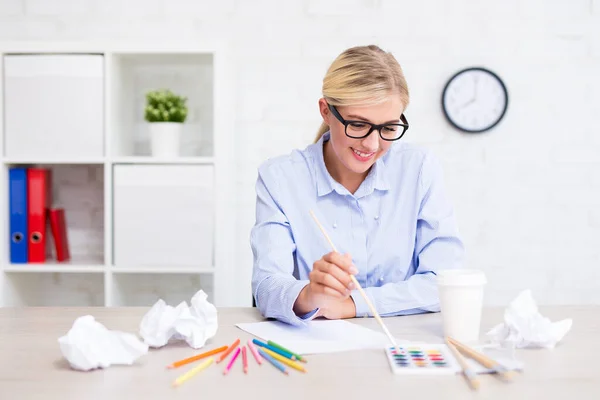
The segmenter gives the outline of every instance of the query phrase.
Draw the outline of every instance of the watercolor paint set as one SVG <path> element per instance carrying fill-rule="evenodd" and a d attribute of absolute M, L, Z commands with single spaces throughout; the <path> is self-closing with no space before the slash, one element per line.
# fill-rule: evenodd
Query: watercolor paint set
<path fill-rule="evenodd" d="M 408 374 L 413 375 L 418 374 L 429 375 L 427 374 L 440 375 L 451 375 L 459 373 L 462 369 L 448 347 L 443 344 L 418 344 L 420 345 L 399 346 L 399 355 L 393 346 L 385 349 L 386 355 L 390 365 L 391 369 L 394 374 Z"/>

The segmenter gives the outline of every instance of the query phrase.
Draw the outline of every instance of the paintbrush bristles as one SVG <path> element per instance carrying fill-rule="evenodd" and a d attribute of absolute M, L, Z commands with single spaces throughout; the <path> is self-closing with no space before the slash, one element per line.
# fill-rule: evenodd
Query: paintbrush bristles
<path fill-rule="evenodd" d="M 510 381 L 514 375 L 514 371 L 510 371 L 506 369 L 503 365 L 470 347 L 448 336 L 447 340 L 455 346 L 457 350 L 462 352 L 471 358 L 472 358 L 485 367 L 492 370 L 496 372 L 496 374 L 505 380 Z"/>
<path fill-rule="evenodd" d="M 469 367 L 466 361 L 454 345 L 446 337 L 446 343 L 449 348 L 454 355 L 461 367 L 464 375 L 470 385 L 473 389 L 477 390 L 479 389 L 480 383 L 476 375 Z"/>
<path fill-rule="evenodd" d="M 362 296 L 367 304 L 373 315 L 378 322 L 398 353 L 399 354 L 401 353 L 399 348 L 393 337 L 389 331 L 372 303 L 366 294 L 357 280 L 354 275 L 350 274 L 350 276 L 354 284 L 359 291 Z M 329 236 L 321 224 L 312 210 L 309 211 L 309 212 L 326 239 L 329 243 L 334 252 L 338 252 L 336 248 Z"/>

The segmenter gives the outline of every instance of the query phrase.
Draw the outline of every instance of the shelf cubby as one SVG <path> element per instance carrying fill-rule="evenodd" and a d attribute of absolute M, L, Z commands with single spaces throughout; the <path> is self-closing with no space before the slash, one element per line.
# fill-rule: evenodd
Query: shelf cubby
<path fill-rule="evenodd" d="M 9 170 L 14 167 L 35 168 L 47 169 L 50 173 L 51 199 L 50 208 L 64 208 L 71 259 L 63 262 L 57 262 L 54 246 L 54 241 L 48 224 L 47 231 L 46 263 L 38 264 L 13 264 L 7 265 L 12 270 L 42 267 L 47 264 L 59 269 L 61 265 L 68 266 L 93 266 L 104 265 L 104 164 L 61 164 L 28 163 L 24 164 L 6 163 L 4 167 L 3 175 L 7 180 Z M 4 264 L 8 264 L 9 259 L 8 252 L 3 261 Z"/>
<path fill-rule="evenodd" d="M 36 272 L 31 273 L 5 272 L 3 289 L 4 305 L 16 307 L 29 306 L 63 306 L 67 307 L 78 306 L 104 306 L 104 276 L 102 272 Z"/>
<path fill-rule="evenodd" d="M 210 157 L 214 155 L 212 136 L 214 127 L 213 118 L 213 55 L 209 53 L 172 53 L 167 55 L 152 53 L 124 53 L 113 53 L 109 68 L 113 77 L 111 92 L 113 96 L 111 114 L 112 120 L 109 126 L 112 143 L 112 156 L 117 157 L 139 156 L 150 157 L 148 125 L 144 118 L 147 91 L 160 89 L 168 89 L 187 98 L 188 114 L 181 137 L 181 158 L 196 157 Z"/>

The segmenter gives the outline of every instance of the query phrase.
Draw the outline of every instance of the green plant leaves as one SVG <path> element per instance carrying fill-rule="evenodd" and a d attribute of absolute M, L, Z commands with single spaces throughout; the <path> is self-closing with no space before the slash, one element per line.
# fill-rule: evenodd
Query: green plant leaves
<path fill-rule="evenodd" d="M 177 122 L 182 123 L 186 120 L 188 112 L 187 104 L 187 98 L 175 94 L 171 91 L 167 89 L 161 89 L 157 90 L 151 91 L 146 94 L 145 120 L 149 122 Z"/>

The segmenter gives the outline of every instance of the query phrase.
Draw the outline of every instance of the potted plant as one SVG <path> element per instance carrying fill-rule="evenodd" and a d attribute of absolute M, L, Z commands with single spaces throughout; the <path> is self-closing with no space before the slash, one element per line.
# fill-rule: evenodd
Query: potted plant
<path fill-rule="evenodd" d="M 166 88 L 147 92 L 146 97 L 147 102 L 145 110 L 145 119 L 149 124 L 149 128 L 151 143 L 151 151 L 153 156 L 162 157 L 177 157 L 179 153 L 182 129 L 188 113 L 188 109 L 186 104 L 187 98 L 175 94 Z"/>

